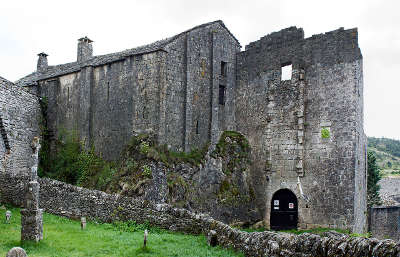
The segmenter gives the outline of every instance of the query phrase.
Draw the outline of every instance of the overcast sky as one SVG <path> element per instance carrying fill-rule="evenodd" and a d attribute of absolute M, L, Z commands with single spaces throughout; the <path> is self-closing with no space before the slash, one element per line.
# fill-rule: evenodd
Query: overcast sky
<path fill-rule="evenodd" d="M 400 139 L 400 84 L 397 76 L 400 71 L 400 1 L 341 0 L 329 1 L 319 0 L 315 1 L 299 0 L 225 1 L 211 0 L 191 1 L 187 0 L 145 1 L 132 0 L 128 1 L 111 0 L 105 1 L 64 0 L 36 1 L 4 0 L 0 6 L 0 76 L 12 81 L 16 80 L 36 70 L 37 54 L 43 51 L 48 54 L 49 65 L 60 64 L 76 60 L 77 39 L 86 35 L 94 41 L 94 54 L 99 55 L 123 50 L 145 44 L 174 35 L 197 25 L 208 22 L 221 19 L 243 46 L 269 33 L 291 26 L 303 27 L 306 37 L 343 27 L 346 29 L 359 27 L 359 43 L 364 59 L 364 93 L 365 131 L 368 136 L 385 137 Z"/>

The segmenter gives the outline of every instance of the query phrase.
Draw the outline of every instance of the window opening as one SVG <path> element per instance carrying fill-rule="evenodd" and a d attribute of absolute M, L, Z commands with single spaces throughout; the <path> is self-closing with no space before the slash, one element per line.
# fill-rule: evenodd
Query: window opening
<path fill-rule="evenodd" d="M 286 64 L 283 64 L 281 68 L 281 79 L 282 81 L 287 80 L 291 80 L 292 74 L 292 64 L 290 63 Z"/>
<path fill-rule="evenodd" d="M 110 84 L 108 81 L 107 83 L 107 101 L 109 101 L 110 88 Z"/>
<path fill-rule="evenodd" d="M 199 132 L 199 122 L 197 119 L 196 124 L 196 133 L 198 136 Z"/>
<path fill-rule="evenodd" d="M 224 105 L 225 103 L 225 86 L 221 85 L 219 87 L 219 103 L 220 105 Z"/>
<path fill-rule="evenodd" d="M 10 151 L 10 147 L 9 143 L 5 129 L 3 125 L 3 122 L 1 116 L 0 117 L 0 133 L 2 137 L 4 144 L 5 148 L 7 151 L 8 152 Z"/>
<path fill-rule="evenodd" d="M 147 119 L 147 109 L 145 106 L 143 109 L 142 117 L 143 119 Z"/>
<path fill-rule="evenodd" d="M 222 77 L 226 77 L 227 75 L 227 62 L 221 61 L 221 75 Z"/>

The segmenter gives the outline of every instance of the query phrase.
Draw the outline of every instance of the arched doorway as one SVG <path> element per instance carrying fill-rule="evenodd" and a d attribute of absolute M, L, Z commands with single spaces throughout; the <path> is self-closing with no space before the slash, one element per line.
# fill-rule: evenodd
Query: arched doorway
<path fill-rule="evenodd" d="M 298 217 L 298 203 L 296 195 L 288 189 L 282 189 L 275 192 L 272 198 L 271 203 L 270 228 L 274 230 L 278 230 L 297 229 Z"/>

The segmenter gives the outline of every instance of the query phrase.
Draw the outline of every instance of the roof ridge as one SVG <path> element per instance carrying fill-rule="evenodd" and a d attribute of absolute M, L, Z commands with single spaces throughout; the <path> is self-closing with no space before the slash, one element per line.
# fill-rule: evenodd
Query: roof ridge
<path fill-rule="evenodd" d="M 151 43 L 131 48 L 116 52 L 100 55 L 94 56 L 87 60 L 83 62 L 73 62 L 49 66 L 47 68 L 45 71 L 41 72 L 34 71 L 34 72 L 16 81 L 15 83 L 22 86 L 27 85 L 31 85 L 37 81 L 41 79 L 45 79 L 57 76 L 68 74 L 79 70 L 85 66 L 98 66 L 118 61 L 130 56 L 154 52 L 160 50 L 164 50 L 165 46 L 181 36 L 190 32 L 194 30 L 208 26 L 214 24 L 220 24 L 233 38 L 236 42 L 240 45 L 239 41 L 235 38 L 233 34 L 229 31 L 221 19 L 215 21 L 209 22 L 199 25 L 193 27 L 189 29 L 170 37 L 163 39 L 155 41 Z"/>

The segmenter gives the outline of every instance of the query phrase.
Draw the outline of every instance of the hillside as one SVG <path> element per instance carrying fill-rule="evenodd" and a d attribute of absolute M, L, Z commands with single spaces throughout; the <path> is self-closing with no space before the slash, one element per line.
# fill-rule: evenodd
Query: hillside
<path fill-rule="evenodd" d="M 373 151 L 376 156 L 378 165 L 381 169 L 381 173 L 383 177 L 400 177 L 400 141 L 392 139 L 384 138 L 380 138 L 368 137 L 368 150 Z"/>

